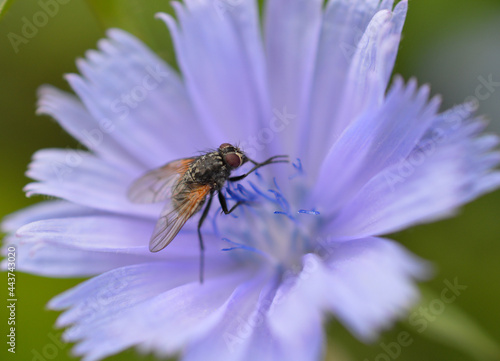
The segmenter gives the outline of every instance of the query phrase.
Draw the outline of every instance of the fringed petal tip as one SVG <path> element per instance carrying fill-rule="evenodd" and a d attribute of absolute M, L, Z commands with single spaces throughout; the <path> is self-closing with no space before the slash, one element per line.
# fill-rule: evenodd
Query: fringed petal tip
<path fill-rule="evenodd" d="M 499 187 L 497 170 L 500 160 L 496 150 L 499 140 L 498 136 L 483 133 L 486 125 L 485 120 L 480 117 L 472 117 L 473 110 L 464 104 L 443 113 L 431 116 L 432 121 L 429 127 L 406 157 L 401 157 L 367 182 L 353 200 L 341 210 L 333 222 L 327 228 L 332 231 L 332 235 L 341 239 L 352 239 L 372 235 L 388 234 L 414 225 L 433 221 L 456 214 L 457 208 Z M 433 107 L 432 114 L 437 107 L 437 102 Z"/>
<path fill-rule="evenodd" d="M 343 243 L 333 243 L 324 247 L 327 252 L 321 256 L 314 254 L 305 255 L 303 259 L 303 271 L 292 282 L 285 280 L 281 284 L 269 314 L 271 328 L 282 338 L 298 339 L 290 336 L 299 333 L 300 320 L 310 320 L 323 317 L 316 313 L 320 310 L 333 313 L 352 333 L 365 342 L 373 342 L 381 331 L 392 325 L 396 319 L 401 318 L 417 302 L 419 297 L 415 281 L 429 278 L 433 272 L 430 263 L 415 256 L 391 240 L 376 238 L 367 238 Z M 290 320 L 292 314 L 297 316 Z"/>
<path fill-rule="evenodd" d="M 193 343 L 203 334 L 211 335 L 210 331 L 226 325 L 227 321 L 222 320 L 229 300 L 248 302 L 232 296 L 234 290 L 248 275 L 240 271 L 232 272 L 223 265 L 211 269 L 211 274 L 201 288 L 198 279 L 198 264 L 194 262 L 190 265 L 158 263 L 132 265 L 115 269 L 87 281 L 55 298 L 49 302 L 49 308 L 58 310 L 66 309 L 58 320 L 58 326 L 69 326 L 64 335 L 64 339 L 70 342 L 78 342 L 73 351 L 87 359 L 99 359 L 132 346 L 141 346 L 143 351 L 150 350 L 162 355 L 178 353 L 188 344 Z M 165 274 L 180 268 L 183 272 L 176 277 L 164 278 Z M 170 334 L 168 338 L 164 338 L 164 334 Z M 165 304 L 171 305 L 165 309 Z"/>
<path fill-rule="evenodd" d="M 155 18 L 163 21 L 170 26 L 174 24 L 175 24 L 176 21 L 174 17 L 171 15 L 167 13 L 161 12 L 155 14 Z"/>
<path fill-rule="evenodd" d="M 332 285 L 331 304 L 333 313 L 343 321 L 344 325 L 348 328 L 360 339 L 368 343 L 374 342 L 378 337 L 381 331 L 388 329 L 398 319 L 405 316 L 410 309 L 419 299 L 419 293 L 414 281 L 428 279 L 432 274 L 430 263 L 415 256 L 391 240 L 376 238 L 369 239 L 349 242 L 336 249 L 339 254 L 336 262 L 330 262 L 330 276 L 337 285 L 337 291 Z M 344 262 L 346 255 L 354 255 L 353 250 L 357 255 L 357 262 Z M 335 274 L 339 272 L 343 273 L 342 277 Z M 371 301 L 366 305 L 366 298 Z"/>
<path fill-rule="evenodd" d="M 54 110 L 53 103 L 52 99 L 62 96 L 63 92 L 52 86 L 47 84 L 44 84 L 37 89 L 37 104 L 36 115 L 51 115 Z"/>

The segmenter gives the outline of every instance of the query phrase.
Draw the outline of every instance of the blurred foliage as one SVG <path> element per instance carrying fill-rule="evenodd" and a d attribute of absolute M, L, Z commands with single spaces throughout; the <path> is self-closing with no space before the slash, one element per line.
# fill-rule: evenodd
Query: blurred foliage
<path fill-rule="evenodd" d="M 37 13 L 44 10 L 38 1 L 18 0 L 4 15 L 0 23 L 1 73 L 0 99 L 3 118 L 0 146 L 3 166 L 1 216 L 38 201 L 42 198 L 26 199 L 21 189 L 29 180 L 23 175 L 32 153 L 41 148 L 54 147 L 69 148 L 78 146 L 55 122 L 46 117 L 35 117 L 36 90 L 40 84 L 48 83 L 69 90 L 62 78 L 62 74 L 76 71 L 74 60 L 95 46 L 97 40 L 104 36 L 104 29 L 111 26 L 124 28 L 139 36 L 171 63 L 175 61 L 166 27 L 152 16 L 157 10 L 171 12 L 169 1 L 153 0 L 96 1 L 72 0 L 51 9 L 45 25 L 40 17 L 34 34 L 23 42 L 13 41 L 12 34 L 22 35 L 26 21 L 34 22 Z M 397 357 L 387 356 L 391 359 L 412 361 L 431 360 L 487 360 L 486 351 L 472 356 L 461 337 L 471 341 L 483 332 L 500 344 L 500 290 L 498 257 L 500 253 L 499 234 L 500 195 L 498 191 L 464 207 L 456 217 L 433 224 L 415 227 L 392 236 L 416 254 L 433 262 L 436 267 L 436 275 L 423 286 L 438 296 L 443 288 L 443 281 L 456 279 L 468 287 L 438 318 L 426 331 L 420 332 L 403 321 L 386 333 L 374 345 L 364 345 L 351 336 L 347 330 L 334 321 L 328 324 L 329 343 L 327 360 L 383 360 L 384 346 L 398 350 L 393 344 L 403 332 L 408 332 L 412 341 L 409 346 L 401 346 Z M 500 2 L 493 0 L 466 1 L 462 0 L 420 0 L 410 2 L 410 10 L 395 70 L 406 78 L 416 76 L 419 81 L 431 83 L 435 92 L 443 93 L 445 107 L 461 102 L 473 93 L 478 77 L 493 74 L 494 79 L 500 79 L 500 61 L 494 61 L 495 66 L 485 65 L 493 49 L 500 49 L 498 32 L 491 34 L 491 40 L 482 36 L 480 46 L 472 53 L 461 41 L 468 36 L 475 40 L 474 34 L 483 28 L 488 35 L 500 22 Z M 71 346 L 57 342 L 62 331 L 53 328 L 57 313 L 45 311 L 45 305 L 51 297 L 77 284 L 81 280 L 52 279 L 17 273 L 18 311 L 17 353 L 0 359 L 29 361 L 51 349 L 57 351 L 52 360 L 71 360 L 69 353 Z M 490 113 L 493 125 L 500 124 L 499 91 L 480 104 L 481 112 L 490 104 L 495 104 Z M 134 360 L 155 360 L 150 356 L 140 356 L 132 349 L 108 359 L 113 361 Z M 2 306 L 0 334 L 7 335 L 6 308 Z M 455 61 L 441 62 L 440 58 L 450 51 L 450 43 L 457 54 Z M 2 298 L 6 299 L 6 275 L 2 274 Z M 459 326 L 440 329 L 442 325 L 459 320 Z M 4 342 L 0 354 L 7 354 Z M 424 297 L 423 306 L 430 301 Z M 483 331 L 475 331 L 478 324 Z"/>
<path fill-rule="evenodd" d="M 487 335 L 475 321 L 465 314 L 454 304 L 456 300 L 468 287 L 456 278 L 448 280 L 443 283 L 445 294 L 432 292 L 426 289 L 422 289 L 422 300 L 420 304 L 411 314 L 406 326 L 410 329 L 415 329 L 425 337 L 441 342 L 459 350 L 462 350 L 478 360 L 498 360 L 500 357 L 500 349 L 496 342 Z"/>
<path fill-rule="evenodd" d="M 15 1 L 13 0 L 0 0 L 0 20 L 12 4 Z"/>

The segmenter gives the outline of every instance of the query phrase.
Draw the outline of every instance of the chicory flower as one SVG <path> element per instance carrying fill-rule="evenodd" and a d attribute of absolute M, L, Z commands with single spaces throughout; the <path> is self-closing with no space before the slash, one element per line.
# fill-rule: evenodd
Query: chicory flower
<path fill-rule="evenodd" d="M 499 138 L 481 134 L 485 123 L 474 117 L 470 103 L 439 113 L 439 98 L 429 98 L 429 87 L 397 78 L 389 84 L 407 8 L 407 2 L 331 0 L 323 7 L 323 0 L 267 0 L 261 25 L 256 1 L 186 0 L 184 4 L 174 3 L 177 21 L 164 13 L 157 16 L 167 23 L 174 40 L 180 75 L 130 34 L 114 29 L 77 63 L 80 75 L 71 74 L 66 77 L 76 96 L 45 85 L 40 91 L 38 112 L 52 116 L 89 151 L 49 149 L 36 152 L 27 174 L 36 181 L 26 186 L 27 195 L 41 194 L 58 198 L 20 211 L 3 222 L 8 235 L 4 247 L 17 246 L 19 270 L 48 277 L 93 277 L 51 300 L 49 308 L 63 311 L 56 325 L 66 328 L 64 340 L 77 343 L 73 352 L 88 361 L 100 359 L 133 346 L 160 355 L 180 355 L 182 360 L 320 360 L 325 342 L 323 319 L 331 313 L 362 340 L 371 341 L 419 298 L 413 281 L 426 277 L 426 263 L 383 235 L 449 215 L 459 206 L 500 185 L 500 174 L 492 169 L 500 162 L 499 154 L 493 151 Z M 214 205 L 203 231 L 206 247 L 205 283 L 199 284 L 199 251 L 195 216 L 168 247 L 159 253 L 149 253 L 148 242 L 163 204 L 141 205 L 130 203 L 126 192 L 131 183 L 146 171 L 226 142 L 238 144 L 252 158 L 262 160 L 277 154 L 289 154 L 292 163 L 269 165 L 241 182 L 229 185 L 224 191 L 230 202 L 246 201 L 233 215 L 222 215 Z"/>

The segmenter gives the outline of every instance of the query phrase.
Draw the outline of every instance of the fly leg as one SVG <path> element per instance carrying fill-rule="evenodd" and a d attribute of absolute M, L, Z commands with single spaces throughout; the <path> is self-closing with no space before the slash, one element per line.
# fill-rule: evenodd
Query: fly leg
<path fill-rule="evenodd" d="M 227 180 L 233 182 L 241 180 L 245 178 L 259 168 L 269 164 L 280 163 L 286 163 L 290 162 L 285 158 L 289 158 L 288 157 L 287 155 L 279 155 L 271 157 L 262 163 L 259 163 L 251 159 L 247 160 L 254 164 L 254 166 L 251 170 L 244 174 L 239 176 L 231 177 Z M 282 160 L 278 158 L 284 158 Z"/>
<path fill-rule="evenodd" d="M 201 227 L 208 214 L 211 204 L 213 196 L 213 192 L 211 192 L 207 203 L 201 217 L 200 218 L 198 224 L 197 230 L 199 239 L 200 251 L 200 284 L 204 283 L 203 282 L 204 266 L 204 245 L 201 231 Z"/>
<path fill-rule="evenodd" d="M 220 204 L 222 208 L 222 210 L 226 215 L 231 213 L 232 212 L 240 205 L 246 202 L 242 201 L 239 201 L 228 210 L 228 208 L 226 200 L 224 196 L 221 192 L 218 192 L 218 196 Z"/>

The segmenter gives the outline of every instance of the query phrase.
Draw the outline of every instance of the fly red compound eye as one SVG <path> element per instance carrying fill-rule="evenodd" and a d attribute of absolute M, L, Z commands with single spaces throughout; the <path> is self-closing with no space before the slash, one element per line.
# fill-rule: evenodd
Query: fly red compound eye
<path fill-rule="evenodd" d="M 233 147 L 231 144 L 227 143 L 224 143 L 220 145 L 219 149 L 225 149 L 223 148 Z"/>
<path fill-rule="evenodd" d="M 229 166 L 233 168 L 236 168 L 240 166 L 242 162 L 241 156 L 235 153 L 230 153 L 226 155 L 225 155 L 224 159 Z"/>

